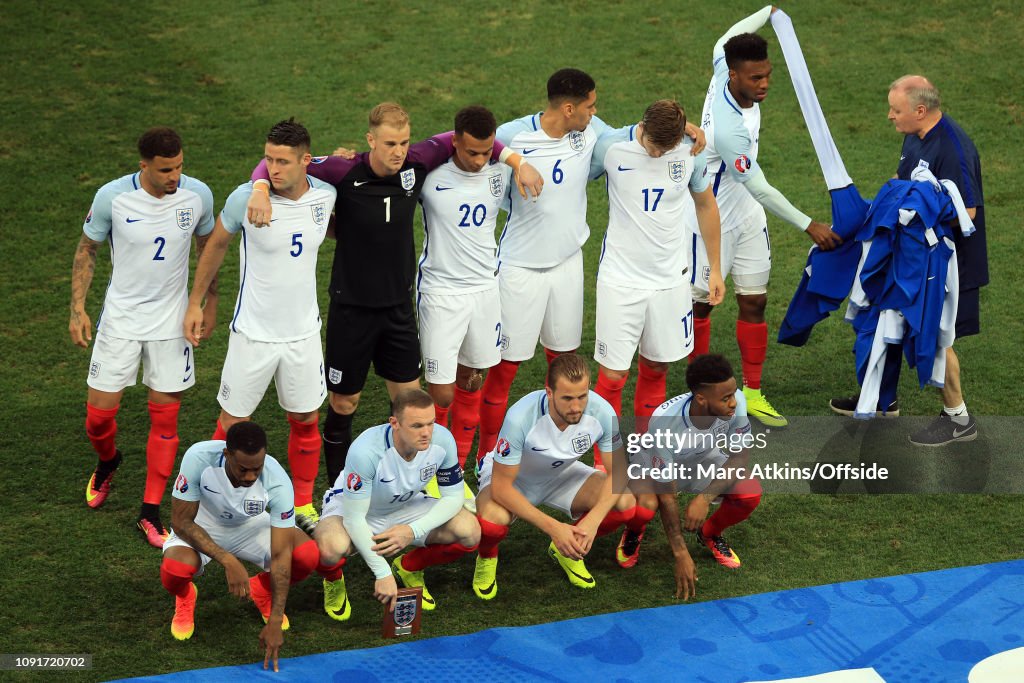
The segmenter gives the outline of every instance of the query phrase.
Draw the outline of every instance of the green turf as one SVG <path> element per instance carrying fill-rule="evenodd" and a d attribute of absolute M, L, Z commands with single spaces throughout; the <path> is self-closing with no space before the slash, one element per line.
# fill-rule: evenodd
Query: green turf
<path fill-rule="evenodd" d="M 3 412 L 0 541 L 4 609 L 0 611 L 0 653 L 93 653 L 96 666 L 78 681 L 256 661 L 260 621 L 254 609 L 227 596 L 222 571 L 215 565 L 201 581 L 197 631 L 191 642 L 176 644 L 167 633 L 173 603 L 159 583 L 159 557 L 132 529 L 144 480 L 144 446 L 148 424 L 142 387 L 127 392 L 119 418 L 119 445 L 127 456 L 108 504 L 94 513 L 82 503 L 84 485 L 94 462 L 83 428 L 87 351 L 72 347 L 66 331 L 71 257 L 93 194 L 101 184 L 136 168 L 135 139 L 149 125 L 173 125 L 186 139 L 186 172 L 209 183 L 218 209 L 260 156 L 264 132 L 276 121 L 294 114 L 310 128 L 316 150 L 363 145 L 366 112 L 378 101 L 396 99 L 412 113 L 414 137 L 448 129 L 459 106 L 483 102 L 503 121 L 541 109 L 547 75 L 568 64 L 588 70 L 598 81 L 599 115 L 614 126 L 633 122 L 654 98 L 677 97 L 696 119 L 710 75 L 710 49 L 723 30 L 759 5 L 667 2 L 359 3 L 182 2 L 160 5 L 93 0 L 73 5 L 3 2 L 0 21 L 5 96 L 0 101 L 0 200 L 3 364 L 0 379 L 6 398 Z M 894 172 L 901 140 L 885 119 L 887 86 L 899 74 L 922 71 L 938 84 L 948 109 L 971 135 L 983 155 L 992 283 L 982 294 L 983 334 L 959 343 L 967 402 L 980 415 L 1018 415 L 1024 405 L 1016 275 L 1022 258 L 1018 158 L 1024 114 L 1015 93 L 1014 49 L 1022 40 L 1023 11 L 1011 0 L 976 6 L 943 0 L 928 4 L 805 2 L 788 6 L 838 147 L 854 180 L 868 197 Z M 744 561 L 743 570 L 727 574 L 691 544 L 701 578 L 699 600 L 1019 557 L 1024 506 L 1013 496 L 778 496 L 768 497 L 753 517 L 728 535 Z M 543 535 L 520 524 L 502 548 L 499 598 L 483 604 L 469 592 L 470 561 L 427 572 L 440 608 L 424 620 L 424 635 L 433 636 L 673 603 L 670 564 L 659 524 L 654 523 L 637 568 L 625 575 L 613 565 L 613 538 L 600 541 L 589 564 L 600 585 L 587 593 L 571 590 L 546 554 Z M 834 319 L 822 324 L 803 350 L 770 344 L 764 386 L 777 407 L 792 415 L 824 415 L 828 397 L 853 389 L 851 333 Z M 829 200 L 779 50 L 767 29 L 777 73 L 763 113 L 759 160 L 773 183 L 807 214 L 827 220 Z M 357 559 L 347 572 L 355 616 L 340 626 L 320 612 L 320 589 L 314 580 L 293 589 L 285 655 L 379 645 L 379 609 L 370 598 L 370 575 Z M 184 399 L 180 431 L 183 445 L 208 437 L 218 410 L 215 397 L 237 277 L 237 255 L 233 248 L 222 275 L 221 327 L 198 351 L 199 383 Z M 772 217 L 774 264 L 768 318 L 776 329 L 800 274 L 809 240 Z M 591 184 L 589 215 L 594 234 L 586 246 L 587 297 L 583 352 L 593 349 L 594 272 L 607 209 L 602 183 Z M 731 328 L 736 306 L 728 301 L 715 314 L 712 347 L 739 363 Z M 287 424 L 271 393 L 256 416 L 269 430 L 273 452 L 284 455 Z M 931 414 L 939 408 L 934 391 L 919 391 L 906 372 L 899 396 L 906 414 Z M 355 423 L 357 431 L 384 419 L 384 387 L 371 380 Z M 514 398 L 542 385 L 543 356 L 523 365 L 513 389 Z M 103 252 L 87 306 L 95 319 L 110 266 Z M 669 394 L 682 392 L 682 372 L 670 375 Z M 322 250 L 320 281 L 326 283 L 331 251 Z M 15 680 L 52 680 L 52 675 L 2 674 Z"/>

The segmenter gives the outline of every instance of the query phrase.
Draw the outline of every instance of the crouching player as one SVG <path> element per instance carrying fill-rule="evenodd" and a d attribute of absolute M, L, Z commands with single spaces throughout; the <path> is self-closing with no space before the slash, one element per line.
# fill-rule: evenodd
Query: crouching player
<path fill-rule="evenodd" d="M 352 444 L 340 476 L 325 496 L 321 516 L 314 533 L 322 560 L 318 570 L 324 578 L 324 609 L 331 618 L 344 622 L 352 614 L 342 571 L 347 555 L 357 549 L 376 578 L 373 597 L 393 609 L 397 591 L 396 574 L 405 586 L 423 588 L 423 610 L 434 610 L 437 604 L 425 585 L 422 571 L 429 566 L 447 563 L 477 549 L 481 532 L 473 514 L 463 509 L 463 479 L 454 439 L 447 429 L 436 424 L 433 398 L 421 389 L 407 389 L 398 393 L 392 403 L 392 414 L 387 423 L 364 431 Z M 423 489 L 436 474 L 441 498 L 429 497 Z M 383 558 L 395 556 L 411 544 L 416 549 L 395 558 L 390 564 Z"/>
<path fill-rule="evenodd" d="M 173 531 L 163 546 L 162 583 L 176 598 L 175 614 L 171 626 L 172 636 L 183 641 L 193 634 L 197 589 L 192 581 L 212 558 L 224 567 L 229 592 L 241 598 L 251 598 L 259 610 L 266 625 L 259 636 L 266 653 L 264 669 L 271 659 L 277 672 L 278 653 L 289 625 L 284 611 L 290 584 L 300 581 L 312 572 L 320 560 L 315 542 L 295 526 L 293 485 L 277 460 L 266 453 L 267 438 L 263 429 L 252 422 L 238 422 L 228 430 L 225 441 L 207 441 L 194 444 L 185 454 L 173 489 L 172 516 Z M 261 566 L 265 571 L 250 578 L 242 560 Z"/>
<path fill-rule="evenodd" d="M 686 377 L 689 392 L 668 400 L 656 409 L 648 427 L 648 433 L 661 438 L 661 442 L 630 456 L 630 466 L 627 472 L 641 505 L 651 506 L 655 497 L 675 561 L 676 596 L 685 599 L 694 594 L 696 571 L 682 535 L 676 492 L 696 493 L 685 509 L 683 528 L 696 534 L 698 541 L 707 547 L 719 564 L 732 570 L 741 566 L 740 559 L 723 537 L 724 530 L 746 520 L 761 501 L 761 486 L 758 480 L 738 477 L 738 470 L 749 472 L 749 448 L 753 442 L 743 393 L 738 391 L 733 371 L 727 360 L 719 355 L 701 355 L 688 366 Z M 642 528 L 637 532 L 627 530 L 620 547 L 622 553 L 636 560 L 643 534 Z M 721 500 L 718 510 L 707 519 L 709 508 L 716 499 Z M 670 468 L 671 479 L 666 482 L 664 474 L 652 474 L 652 469 L 663 473 Z M 727 468 L 728 477 L 713 473 L 714 468 Z"/>
<path fill-rule="evenodd" d="M 558 563 L 574 586 L 589 589 L 597 584 L 583 562 L 597 536 L 612 532 L 622 525 L 646 524 L 654 515 L 653 509 L 639 509 L 632 494 L 614 494 L 611 475 L 615 467 L 625 467 L 625 455 L 615 413 L 606 400 L 590 390 L 590 373 L 585 360 L 572 352 L 555 357 L 549 365 L 546 389 L 527 394 L 510 409 L 501 428 L 495 449 L 485 455 L 480 464 L 480 491 L 477 497 L 477 512 L 482 534 L 472 587 L 477 596 L 488 601 L 497 594 L 496 574 L 498 546 L 513 521 L 519 517 L 542 530 L 552 539 L 547 552 Z M 605 454 L 611 453 L 611 463 L 605 458 L 608 475 L 578 461 L 596 445 Z M 543 503 L 570 516 L 576 523 L 561 522 L 538 509 Z"/>

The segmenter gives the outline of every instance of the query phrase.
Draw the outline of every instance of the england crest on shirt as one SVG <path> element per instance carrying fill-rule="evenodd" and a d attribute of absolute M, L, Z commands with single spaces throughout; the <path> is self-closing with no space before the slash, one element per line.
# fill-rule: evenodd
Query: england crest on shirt
<path fill-rule="evenodd" d="M 571 149 L 575 151 L 582 151 L 585 147 L 585 137 L 583 132 L 577 131 L 571 131 L 569 134 L 569 140 Z"/>
<path fill-rule="evenodd" d="M 669 176 L 672 181 L 676 183 L 680 183 L 683 181 L 685 173 L 685 161 L 679 160 L 675 161 L 669 161 L 668 166 Z"/>
<path fill-rule="evenodd" d="M 259 515 L 264 511 L 265 501 L 258 499 L 245 499 L 243 502 L 243 510 L 246 515 L 252 517 Z"/>
<path fill-rule="evenodd" d="M 311 206 L 312 216 L 314 223 L 318 226 L 322 226 L 326 219 L 326 207 L 324 203 L 318 203 L 318 204 Z"/>
<path fill-rule="evenodd" d="M 432 464 L 427 466 L 420 469 L 420 478 L 422 482 L 427 482 L 435 476 L 437 468 L 435 464 Z"/>
<path fill-rule="evenodd" d="M 176 210 L 177 226 L 183 230 L 188 230 L 193 226 L 194 216 L 193 208 L 189 207 Z"/>
<path fill-rule="evenodd" d="M 592 441 L 589 434 L 584 433 L 572 439 L 572 447 L 575 453 L 580 454 L 586 453 L 592 447 Z"/>
<path fill-rule="evenodd" d="M 401 172 L 400 175 L 401 184 L 403 189 L 408 191 L 413 189 L 416 181 L 415 174 L 415 169 L 408 169 Z"/>
<path fill-rule="evenodd" d="M 502 193 L 502 178 L 501 174 L 494 174 L 489 177 L 489 186 L 492 196 L 496 197 L 500 197 Z"/>

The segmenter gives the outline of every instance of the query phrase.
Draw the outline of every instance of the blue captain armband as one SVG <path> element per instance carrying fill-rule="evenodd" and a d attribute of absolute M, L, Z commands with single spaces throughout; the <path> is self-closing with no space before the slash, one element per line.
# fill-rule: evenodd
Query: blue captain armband
<path fill-rule="evenodd" d="M 463 480 L 463 473 L 461 467 L 457 465 L 452 467 L 438 470 L 436 475 L 438 484 L 440 486 L 451 486 L 460 484 Z"/>

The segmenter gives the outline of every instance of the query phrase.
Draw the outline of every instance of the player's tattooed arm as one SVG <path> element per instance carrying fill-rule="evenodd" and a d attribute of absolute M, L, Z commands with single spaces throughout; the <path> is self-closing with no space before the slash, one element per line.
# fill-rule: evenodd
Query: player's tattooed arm
<path fill-rule="evenodd" d="M 91 338 L 91 321 L 85 310 L 85 300 L 93 278 L 95 267 L 97 249 L 101 243 L 93 240 L 83 234 L 77 246 L 74 258 L 71 282 L 71 291 L 69 330 L 72 340 L 76 345 L 86 348 Z"/>
<path fill-rule="evenodd" d="M 292 553 L 291 529 L 271 527 L 271 552 L 270 573 L 272 585 L 272 603 L 270 616 L 260 635 L 260 641 L 265 650 L 264 669 L 272 660 L 274 667 L 274 671 L 278 671 L 278 655 L 283 642 L 282 629 L 286 602 L 290 584 Z"/>
<path fill-rule="evenodd" d="M 241 598 L 247 598 L 249 593 L 249 577 L 246 569 L 236 557 L 215 543 L 205 530 L 194 521 L 199 508 L 199 501 L 188 501 L 172 498 L 172 527 L 177 535 L 187 542 L 193 549 L 209 556 L 224 567 L 230 593 Z"/>

